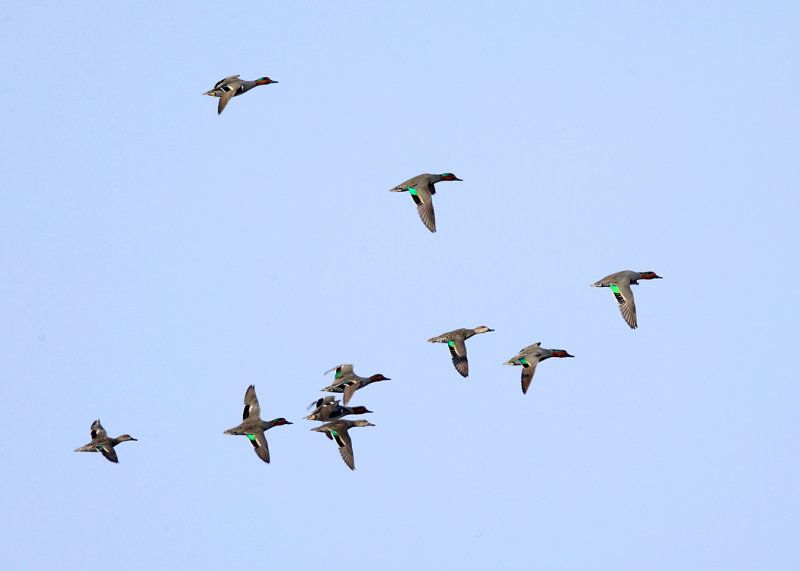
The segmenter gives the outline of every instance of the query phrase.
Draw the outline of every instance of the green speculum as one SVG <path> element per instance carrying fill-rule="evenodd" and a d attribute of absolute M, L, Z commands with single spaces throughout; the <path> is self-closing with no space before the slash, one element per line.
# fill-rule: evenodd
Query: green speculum
<path fill-rule="evenodd" d="M 449 342 L 447 343 L 449 347 L 453 348 L 454 346 L 454 341 L 450 340 L 451 341 L 447 341 Z"/>
<path fill-rule="evenodd" d="M 418 192 L 412 187 L 411 187 L 407 190 L 409 190 L 410 194 L 414 196 L 418 196 Z"/>
<path fill-rule="evenodd" d="M 255 435 L 251 434 L 248 434 L 247 436 L 251 441 L 255 441 Z"/>
<path fill-rule="evenodd" d="M 520 358 L 520 363 L 524 366 L 528 366 L 528 363 L 526 359 L 524 358 Z"/>
<path fill-rule="evenodd" d="M 619 294 L 620 292 L 619 287 L 611 283 L 610 288 L 614 294 Z"/>

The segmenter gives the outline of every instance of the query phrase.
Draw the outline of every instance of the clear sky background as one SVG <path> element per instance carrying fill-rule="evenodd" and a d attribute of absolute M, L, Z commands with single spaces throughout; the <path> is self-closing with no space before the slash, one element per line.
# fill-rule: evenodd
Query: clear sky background
<path fill-rule="evenodd" d="M 601 569 L 797 569 L 800 564 L 797 345 L 800 8 L 796 2 L 671 2 L 668 7 L 644 7 L 642 2 L 402 2 L 272 2 L 78 3 L 10 2 L 0 13 L 0 50 L 6 82 L 0 220 L 2 405 L 0 447 L 0 559 L 6 569 L 304 569 L 339 565 L 354 569 L 462 568 Z M 360 390 L 351 402 L 369 407 L 376 427 L 353 429 L 356 471 L 347 470 L 332 442 L 310 430 L 306 407 L 332 379 L 322 371 L 349 362 L 361 376 L 381 372 L 393 380 Z M 244 389 L 255 383 L 265 418 L 284 416 L 296 423 L 267 432 L 273 463 L 260 462 L 245 439 L 221 433 L 240 421 Z M 665 278 L 635 288 L 640 328 L 628 329 L 610 292 L 588 284 L 621 269 L 653 270 Z M 421 172 L 453 172 L 464 181 L 437 185 L 437 234 L 426 231 L 409 196 L 388 189 Z M 443 331 L 484 324 L 497 330 L 469 340 L 470 376 L 465 381 L 453 369 L 446 346 L 425 342 Z M 577 356 L 541 363 L 527 396 L 520 392 L 520 369 L 500 364 L 536 340 Z M 266 75 L 280 82 L 239 96 L 217 117 L 215 99 L 201 96 L 220 78 L 237 73 L 248 80 Z M 75 454 L 98 417 L 112 436 L 128 432 L 140 441 L 120 444 L 118 466 L 95 454 Z"/>

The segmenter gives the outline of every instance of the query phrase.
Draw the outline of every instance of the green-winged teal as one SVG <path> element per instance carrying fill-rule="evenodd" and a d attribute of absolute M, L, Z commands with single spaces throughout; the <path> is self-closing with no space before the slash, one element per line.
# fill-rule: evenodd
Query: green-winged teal
<path fill-rule="evenodd" d="M 270 79 L 269 77 L 262 77 L 253 81 L 239 79 L 239 75 L 234 75 L 225 78 L 216 83 L 212 89 L 202 95 L 214 96 L 219 98 L 218 110 L 218 114 L 221 114 L 231 98 L 242 94 L 259 85 L 266 85 L 279 82 Z"/>
<path fill-rule="evenodd" d="M 373 413 L 364 406 L 349 407 L 340 405 L 338 400 L 333 396 L 327 396 L 319 399 L 312 403 L 309 408 L 315 407 L 313 413 L 303 418 L 310 420 L 315 420 L 324 422 L 336 420 L 345 416 L 353 414 Z"/>
<path fill-rule="evenodd" d="M 434 184 L 441 181 L 462 181 L 452 173 L 432 174 L 425 173 L 416 176 L 391 189 L 392 192 L 401 192 L 408 191 L 417 207 L 420 218 L 427 228 L 432 232 L 436 232 L 435 215 L 432 200 L 432 196 L 436 191 Z"/>
<path fill-rule="evenodd" d="M 455 369 L 464 377 L 468 377 L 468 364 L 465 340 L 477 334 L 495 331 L 482 324 L 474 329 L 463 328 L 441 334 L 428 340 L 433 343 L 447 343 Z"/>
<path fill-rule="evenodd" d="M 627 270 L 611 274 L 592 284 L 593 287 L 610 287 L 618 303 L 620 311 L 624 319 L 630 328 L 634 329 L 638 327 L 635 302 L 632 290 L 630 286 L 632 283 L 638 285 L 638 280 L 663 279 L 655 273 L 651 271 L 641 272 Z"/>
<path fill-rule="evenodd" d="M 337 393 L 343 393 L 343 404 L 347 405 L 355 391 L 375 382 L 387 380 L 392 380 L 379 373 L 372 375 L 367 378 L 358 376 L 354 373 L 352 364 L 341 364 L 325 372 L 335 371 L 334 376 L 335 380 L 333 384 L 320 390 L 323 391 Z"/>
<path fill-rule="evenodd" d="M 118 463 L 118 458 L 114 447 L 121 442 L 128 441 L 135 441 L 137 440 L 126 433 L 116 438 L 110 438 L 98 419 L 91 424 L 90 434 L 92 439 L 90 443 L 76 449 L 75 452 L 101 452 L 105 458 L 114 463 Z"/>
<path fill-rule="evenodd" d="M 264 432 L 272 427 L 282 425 L 293 424 L 284 418 L 277 418 L 271 421 L 263 421 L 260 417 L 260 408 L 255 390 L 254 385 L 250 385 L 247 390 L 244 399 L 243 422 L 235 427 L 224 431 L 224 434 L 237 435 L 244 435 L 248 437 L 258 457 L 268 464 L 270 461 L 270 456 L 267 442 Z"/>
<path fill-rule="evenodd" d="M 540 341 L 524 348 L 513 358 L 502 364 L 507 365 L 519 365 L 523 366 L 521 380 L 522 392 L 526 393 L 531 382 L 538 363 L 552 357 L 558 357 L 562 358 L 575 356 L 569 354 L 566 350 L 556 349 L 546 349 L 540 347 Z"/>
<path fill-rule="evenodd" d="M 346 420 L 336 420 L 310 430 L 324 433 L 328 438 L 335 441 L 339 449 L 341 456 L 345 463 L 351 470 L 355 470 L 352 443 L 348 430 L 353 427 L 372 426 L 376 426 L 365 420 L 358 420 L 354 421 Z"/>

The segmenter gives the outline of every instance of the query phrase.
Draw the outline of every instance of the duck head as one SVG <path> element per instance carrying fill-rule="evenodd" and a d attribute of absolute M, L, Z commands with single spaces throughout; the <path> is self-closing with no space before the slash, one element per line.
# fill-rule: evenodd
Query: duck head
<path fill-rule="evenodd" d="M 136 439 L 131 436 L 127 434 L 124 434 L 115 439 L 117 442 L 130 441 L 137 441 L 137 439 Z"/>
<path fill-rule="evenodd" d="M 358 407 L 353 407 L 352 412 L 353 410 L 353 414 L 359 414 L 372 413 L 372 411 L 368 410 L 366 407 L 362 406 L 356 406 Z"/>
<path fill-rule="evenodd" d="M 262 77 L 256 80 L 256 85 L 265 85 L 273 83 L 279 83 L 278 81 L 272 80 L 268 77 Z"/>
<path fill-rule="evenodd" d="M 640 275 L 640 279 L 663 279 L 662 277 L 657 275 L 655 272 L 651 271 L 647 271 L 645 272 L 641 272 Z"/>
<path fill-rule="evenodd" d="M 441 180 L 444 181 L 462 181 L 462 180 L 452 173 L 443 173 L 439 175 Z"/>
<path fill-rule="evenodd" d="M 372 382 L 391 380 L 391 379 L 386 377 L 382 374 L 378 373 L 380 374 L 375 374 L 369 377 L 369 380 Z"/>
<path fill-rule="evenodd" d="M 488 327 L 484 325 L 480 325 L 474 329 L 475 333 L 479 333 L 492 332 L 495 330 Z"/>
<path fill-rule="evenodd" d="M 272 421 L 272 425 L 274 426 L 278 426 L 283 425 L 292 424 L 292 423 L 281 417 L 282 418 L 277 418 Z"/>
<path fill-rule="evenodd" d="M 574 357 L 574 356 L 570 354 L 565 350 L 557 349 L 553 349 L 552 351 L 553 355 L 551 356 L 555 357 L 559 357 L 563 358 L 568 357 Z"/>

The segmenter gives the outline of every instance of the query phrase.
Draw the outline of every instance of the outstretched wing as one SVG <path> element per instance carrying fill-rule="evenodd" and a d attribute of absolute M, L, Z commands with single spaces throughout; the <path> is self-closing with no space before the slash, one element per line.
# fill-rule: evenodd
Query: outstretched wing
<path fill-rule="evenodd" d="M 307 408 L 307 410 L 311 410 L 311 408 L 318 409 L 324 405 L 337 402 L 335 396 L 326 396 L 318 399 L 310 404 Z"/>
<path fill-rule="evenodd" d="M 222 113 L 222 112 L 236 92 L 235 90 L 229 90 L 231 91 L 226 91 L 221 94 L 219 98 L 218 107 L 218 115 Z"/>
<path fill-rule="evenodd" d="M 107 432 L 102 426 L 99 419 L 92 423 L 90 433 L 92 440 L 98 438 L 102 438 L 107 437 Z"/>
<path fill-rule="evenodd" d="M 347 384 L 344 388 L 342 401 L 344 405 L 348 404 L 354 393 L 360 386 L 360 382 L 356 381 L 352 381 Z"/>
<path fill-rule="evenodd" d="M 109 445 L 102 445 L 97 447 L 98 451 L 102 453 L 105 458 L 114 463 L 118 463 L 118 458 L 115 450 L 113 446 Z"/>
<path fill-rule="evenodd" d="M 620 312 L 628 325 L 633 329 L 637 328 L 637 323 L 636 310 L 633 293 L 629 283 L 622 283 L 618 285 L 612 284 L 610 287 L 619 305 Z"/>
<path fill-rule="evenodd" d="M 468 362 L 465 341 L 462 337 L 457 339 L 448 341 L 448 346 L 452 359 L 453 364 L 457 371 L 464 377 L 468 377 Z"/>
<path fill-rule="evenodd" d="M 340 454 L 344 462 L 351 470 L 355 470 L 354 463 L 354 458 L 351 438 L 346 428 L 344 429 L 331 431 L 333 439 L 338 445 Z"/>
<path fill-rule="evenodd" d="M 267 441 L 263 430 L 257 430 L 247 436 L 253 446 L 255 452 L 264 462 L 269 463 L 270 461 L 270 456 Z"/>
<path fill-rule="evenodd" d="M 343 376 L 352 375 L 354 372 L 352 364 L 342 364 L 325 371 L 324 375 L 334 370 L 334 379 L 338 379 Z"/>
<path fill-rule="evenodd" d="M 409 192 L 417 207 L 418 213 L 422 221 L 431 232 L 436 232 L 435 216 L 432 199 L 432 186 L 425 180 L 417 184 L 413 187 L 409 187 Z"/>
<path fill-rule="evenodd" d="M 213 90 L 220 89 L 227 84 L 233 81 L 238 79 L 240 77 L 238 73 L 237 75 L 229 76 L 217 82 L 214 86 Z"/>
<path fill-rule="evenodd" d="M 530 385 L 540 358 L 537 356 L 532 357 L 524 358 L 520 358 L 520 363 L 523 367 L 521 377 L 522 394 L 526 393 Z"/>
<path fill-rule="evenodd" d="M 244 401 L 243 420 L 250 418 L 260 418 L 260 407 L 255 390 L 254 385 L 250 385 L 246 392 Z"/>

